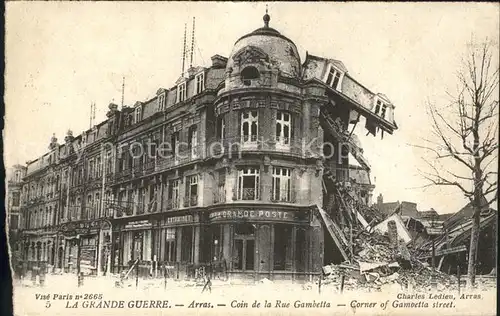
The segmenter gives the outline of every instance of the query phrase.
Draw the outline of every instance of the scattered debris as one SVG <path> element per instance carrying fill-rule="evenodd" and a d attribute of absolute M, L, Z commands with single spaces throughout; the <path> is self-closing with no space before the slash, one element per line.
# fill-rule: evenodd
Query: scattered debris
<path fill-rule="evenodd" d="M 266 278 L 264 278 L 260 280 L 259 283 L 261 284 L 265 284 L 270 285 L 268 284 L 273 284 L 273 281 L 270 280 Z"/>

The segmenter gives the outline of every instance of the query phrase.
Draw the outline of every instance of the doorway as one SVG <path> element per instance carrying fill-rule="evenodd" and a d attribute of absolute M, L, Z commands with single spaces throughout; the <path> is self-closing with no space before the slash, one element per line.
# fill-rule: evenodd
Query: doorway
<path fill-rule="evenodd" d="M 246 223 L 244 224 L 236 224 L 235 227 L 234 241 L 233 262 L 233 267 L 235 270 L 246 271 L 253 271 L 255 264 L 255 227 L 251 224 Z"/>

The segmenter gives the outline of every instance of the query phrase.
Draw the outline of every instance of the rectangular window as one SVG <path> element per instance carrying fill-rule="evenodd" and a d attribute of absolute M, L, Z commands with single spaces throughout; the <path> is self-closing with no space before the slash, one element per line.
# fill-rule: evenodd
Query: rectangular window
<path fill-rule="evenodd" d="M 201 74 L 196 75 L 195 79 L 196 83 L 196 94 L 198 94 L 205 90 L 204 83 L 204 73 L 199 73 Z"/>
<path fill-rule="evenodd" d="M 171 144 L 172 156 L 176 158 L 177 158 L 178 150 L 179 136 L 179 132 L 176 132 L 172 134 L 171 139 Z"/>
<path fill-rule="evenodd" d="M 157 150 L 159 141 L 158 140 L 154 140 L 150 142 L 148 142 L 148 159 L 151 160 L 156 160 L 157 154 Z"/>
<path fill-rule="evenodd" d="M 95 195 L 94 204 L 95 204 L 94 208 L 95 212 L 97 215 L 96 217 L 100 217 L 100 203 L 101 205 L 100 193 L 96 193 Z"/>
<path fill-rule="evenodd" d="M 182 102 L 186 100 L 186 82 L 179 84 L 177 88 L 177 100 L 178 102 Z"/>
<path fill-rule="evenodd" d="M 340 85 L 342 77 L 342 75 L 340 71 L 331 66 L 330 67 L 329 72 L 327 76 L 326 83 L 328 85 L 337 90 L 340 90 Z"/>
<path fill-rule="evenodd" d="M 109 174 L 113 172 L 112 169 L 112 160 L 113 162 L 111 155 L 111 151 L 108 151 L 106 154 L 106 159 L 105 157 L 106 165 L 106 174 Z M 122 159 L 120 157 L 120 163 L 122 163 Z M 121 171 L 121 167 L 120 165 L 120 169 Z"/>
<path fill-rule="evenodd" d="M 292 243 L 291 245 L 292 237 L 292 226 L 284 224 L 274 224 L 274 270 L 284 270 L 288 271 L 292 269 Z"/>
<path fill-rule="evenodd" d="M 13 213 L 10 217 L 10 220 L 9 229 L 15 230 L 18 229 L 18 215 L 14 214 Z"/>
<path fill-rule="evenodd" d="M 142 115 L 141 110 L 142 110 L 141 106 L 138 106 L 135 110 L 135 123 L 138 123 L 141 119 L 141 113 Z"/>
<path fill-rule="evenodd" d="M 272 197 L 274 201 L 278 201 L 289 202 L 291 201 L 291 169 L 287 168 L 274 167 L 273 170 L 272 193 Z"/>
<path fill-rule="evenodd" d="M 168 209 L 177 209 L 179 206 L 179 180 L 171 180 L 169 184 L 168 195 Z"/>
<path fill-rule="evenodd" d="M 176 260 L 176 228 L 167 228 L 165 231 L 165 238 L 164 261 L 171 262 L 175 262 Z"/>
<path fill-rule="evenodd" d="M 188 147 L 191 153 L 191 155 L 193 159 L 197 157 L 198 151 L 197 153 L 198 142 L 198 138 L 197 127 L 198 126 L 194 125 L 190 127 L 188 133 Z"/>
<path fill-rule="evenodd" d="M 186 186 L 186 201 L 185 206 L 196 206 L 198 202 L 198 175 L 195 175 L 187 177 Z"/>
<path fill-rule="evenodd" d="M 246 168 L 238 171 L 238 179 L 237 200 L 259 200 L 260 190 L 259 191 L 260 184 L 259 182 L 260 178 L 260 170 L 256 168 Z"/>
<path fill-rule="evenodd" d="M 102 176 L 102 172 L 101 157 L 99 156 L 97 156 L 95 162 L 96 174 L 96 178 L 98 178 Z"/>
<path fill-rule="evenodd" d="M 374 112 L 377 116 L 378 115 L 380 111 L 383 104 L 379 99 L 378 101 L 377 99 L 375 108 Z"/>
<path fill-rule="evenodd" d="M 242 112 L 241 121 L 241 135 L 243 144 L 256 143 L 258 139 L 258 110 L 252 110 L 250 111 L 246 111 Z"/>
<path fill-rule="evenodd" d="M 152 205 L 152 204 L 155 200 L 156 190 L 156 186 L 153 184 L 152 183 L 149 187 L 148 192 L 148 205 Z"/>
<path fill-rule="evenodd" d="M 384 120 L 385 119 L 386 109 L 387 111 L 387 106 L 384 104 L 382 107 L 381 116 Z"/>
<path fill-rule="evenodd" d="M 138 199 L 137 210 L 137 214 L 142 214 L 144 213 L 144 209 L 145 203 L 146 193 L 144 188 L 139 188 L 138 193 Z"/>
<path fill-rule="evenodd" d="M 165 108 L 165 94 L 161 94 L 160 96 L 159 94 L 158 101 L 158 107 L 160 111 L 164 110 Z"/>
<path fill-rule="evenodd" d="M 290 145 L 291 123 L 291 115 L 288 113 L 283 111 L 279 111 L 277 112 L 276 123 L 276 137 L 277 145 L 283 147 L 289 147 Z"/>
<path fill-rule="evenodd" d="M 87 204 L 84 211 L 84 219 L 88 219 L 91 218 L 90 214 L 92 213 L 93 207 L 94 206 L 93 203 L 92 195 L 88 195 L 87 200 Z"/>
<path fill-rule="evenodd" d="M 87 175 L 89 179 L 93 179 L 94 177 L 94 161 L 92 160 L 90 160 L 89 163 L 88 175 Z"/>
<path fill-rule="evenodd" d="M 217 136 L 218 140 L 222 143 L 224 139 L 225 131 L 225 125 L 224 116 L 221 116 L 217 118 Z"/>
<path fill-rule="evenodd" d="M 191 262 L 192 257 L 193 237 L 193 228 L 188 226 L 186 227 L 182 227 L 183 232 L 182 230 L 181 255 L 181 261 L 184 262 Z"/>
<path fill-rule="evenodd" d="M 12 206 L 16 207 L 20 205 L 20 192 L 13 192 L 12 195 Z"/>
<path fill-rule="evenodd" d="M 217 191 L 215 192 L 214 203 L 225 203 L 226 201 L 226 194 L 225 189 L 226 175 L 225 171 L 220 171 L 218 175 L 218 182 Z"/>

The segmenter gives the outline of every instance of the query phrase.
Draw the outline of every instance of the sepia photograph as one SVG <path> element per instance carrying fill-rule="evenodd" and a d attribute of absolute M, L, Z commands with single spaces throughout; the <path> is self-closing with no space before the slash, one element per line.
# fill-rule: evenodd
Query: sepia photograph
<path fill-rule="evenodd" d="M 172 2 L 164 1 L 48 2 L 7 1 L 5 5 L 5 108 L 3 140 L 5 173 L 5 234 L 12 296 L 5 315 L 401 315 L 496 315 L 497 297 L 498 221 L 499 62 L 500 10 L 499 3 L 363 2 Z"/>

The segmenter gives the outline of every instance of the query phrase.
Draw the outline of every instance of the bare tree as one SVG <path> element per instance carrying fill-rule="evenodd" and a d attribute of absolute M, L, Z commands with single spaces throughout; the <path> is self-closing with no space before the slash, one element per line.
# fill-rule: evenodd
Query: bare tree
<path fill-rule="evenodd" d="M 497 166 L 498 152 L 498 96 L 499 74 L 498 60 L 491 54 L 493 44 L 486 42 L 479 45 L 469 44 L 470 50 L 463 61 L 463 67 L 457 72 L 458 91 L 452 94 L 448 93 L 452 103 L 442 107 L 428 102 L 427 111 L 431 121 L 432 139 L 424 139 L 424 144 L 415 147 L 424 148 L 432 158 L 424 160 L 429 168 L 425 171 L 419 170 L 430 186 L 449 186 L 457 188 L 470 200 L 473 208 L 473 224 L 471 230 L 467 276 L 467 286 L 472 287 L 475 283 L 475 272 L 479 234 L 480 216 L 481 210 L 487 208 L 497 199 L 498 189 L 497 184 L 498 170 Z"/>

